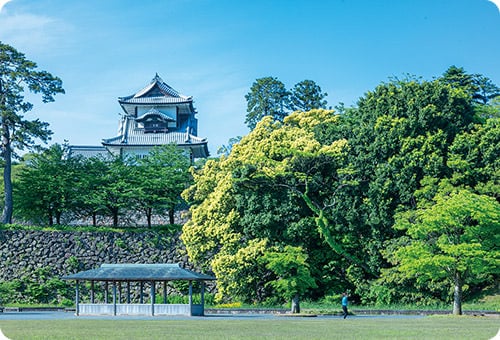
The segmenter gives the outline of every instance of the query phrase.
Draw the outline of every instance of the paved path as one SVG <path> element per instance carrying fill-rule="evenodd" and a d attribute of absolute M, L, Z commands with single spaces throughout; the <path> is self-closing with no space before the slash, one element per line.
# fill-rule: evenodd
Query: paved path
<path fill-rule="evenodd" d="M 249 313 L 247 314 L 208 314 L 203 317 L 175 316 L 107 316 L 103 315 L 95 316 L 77 316 L 70 312 L 61 312 L 42 311 L 38 312 L 8 312 L 0 313 L 0 322 L 3 320 L 56 320 L 79 319 L 120 320 L 221 320 L 225 320 L 229 319 L 233 320 L 252 319 L 296 319 L 298 318 L 307 319 L 312 317 L 303 317 L 282 315 Z M 421 318 L 421 315 L 357 315 L 353 316 L 348 316 L 348 318 L 386 318 Z M 317 318 L 342 319 L 341 316 L 318 315 Z"/>

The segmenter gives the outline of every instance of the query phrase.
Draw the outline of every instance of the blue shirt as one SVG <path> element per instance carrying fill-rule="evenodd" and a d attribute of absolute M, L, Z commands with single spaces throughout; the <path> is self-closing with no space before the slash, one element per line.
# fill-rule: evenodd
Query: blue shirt
<path fill-rule="evenodd" d="M 347 296 L 343 296 L 342 299 L 342 306 L 347 306 L 348 304 L 348 298 Z"/>

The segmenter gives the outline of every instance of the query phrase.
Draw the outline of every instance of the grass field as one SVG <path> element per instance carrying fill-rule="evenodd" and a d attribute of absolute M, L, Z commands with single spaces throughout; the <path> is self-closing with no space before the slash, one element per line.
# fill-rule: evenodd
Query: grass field
<path fill-rule="evenodd" d="M 176 339 L 343 339 L 492 339 L 500 329 L 500 317 L 466 317 L 436 316 L 417 318 L 363 318 L 363 317 L 343 319 L 339 318 L 290 318 L 272 317 L 268 319 L 236 319 L 198 318 L 191 320 L 91 320 L 87 319 L 53 320 L 0 320 L 0 330 L 11 340 L 26 339 Z"/>

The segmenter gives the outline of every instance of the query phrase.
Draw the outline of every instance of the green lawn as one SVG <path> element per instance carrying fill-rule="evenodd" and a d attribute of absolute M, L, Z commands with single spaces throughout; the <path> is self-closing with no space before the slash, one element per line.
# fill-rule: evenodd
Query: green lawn
<path fill-rule="evenodd" d="M 500 317 L 465 317 L 437 316 L 418 318 L 349 318 L 345 320 L 338 318 L 288 318 L 274 317 L 267 319 L 220 319 L 216 317 L 198 318 L 191 320 L 100 320 L 78 319 L 49 321 L 45 320 L 0 320 L 0 328 L 5 335 L 12 340 L 25 339 L 167 339 L 235 339 L 239 338 L 252 339 L 491 339 L 499 331 Z"/>

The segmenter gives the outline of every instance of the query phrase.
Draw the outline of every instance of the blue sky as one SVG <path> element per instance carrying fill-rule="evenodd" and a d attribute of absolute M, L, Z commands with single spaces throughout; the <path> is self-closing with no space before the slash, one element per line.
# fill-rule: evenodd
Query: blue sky
<path fill-rule="evenodd" d="M 58 0 L 10 0 L 0 11 L 0 41 L 16 48 L 38 64 L 39 68 L 48 71 L 62 79 L 67 94 L 58 96 L 54 103 L 42 104 L 35 100 L 35 109 L 25 117 L 48 121 L 54 134 L 51 143 L 67 140 L 74 145 L 99 145 L 101 139 L 115 136 L 120 112 L 117 97 L 133 94 L 147 84 L 157 73 L 170 85 L 183 94 L 193 96 L 199 119 L 199 136 L 208 137 L 210 153 L 215 157 L 217 148 L 234 136 L 248 134 L 244 123 L 246 112 L 245 95 L 257 78 L 269 76 L 278 77 L 288 88 L 305 79 L 313 80 L 326 92 L 329 105 L 334 106 L 341 102 L 349 106 L 354 105 L 359 97 L 390 77 L 402 77 L 407 73 L 429 79 L 439 76 L 451 65 L 464 67 L 467 72 L 484 74 L 500 85 L 500 10 L 489 0 L 234 0 L 90 0 L 80 1 Z"/>

